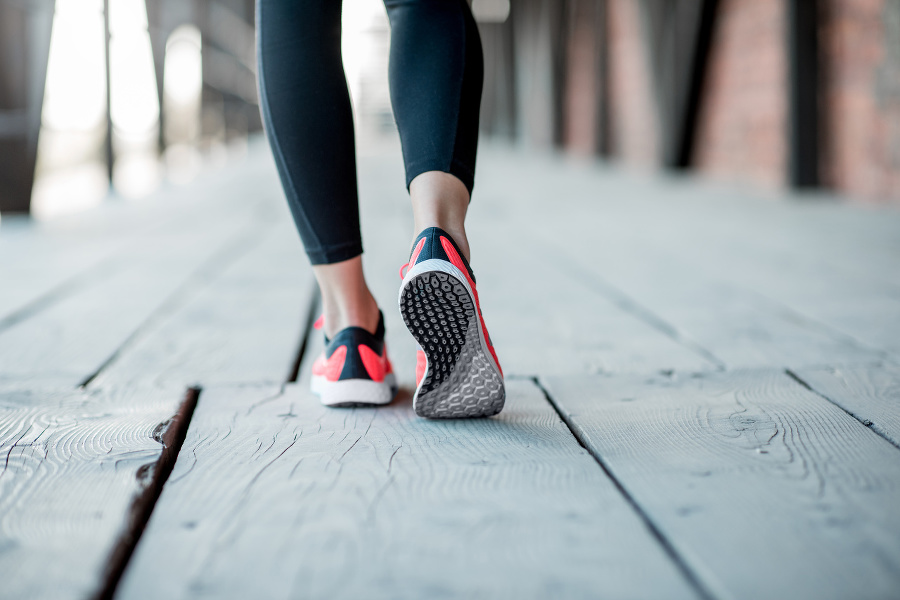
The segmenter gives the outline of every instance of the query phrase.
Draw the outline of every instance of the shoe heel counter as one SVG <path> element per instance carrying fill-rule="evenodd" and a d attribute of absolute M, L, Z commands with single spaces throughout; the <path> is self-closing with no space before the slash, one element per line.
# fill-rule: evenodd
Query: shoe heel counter
<path fill-rule="evenodd" d="M 340 380 L 351 379 L 372 379 L 360 354 L 359 346 L 366 346 L 376 355 L 381 355 L 384 347 L 384 342 L 376 338 L 370 333 L 360 328 L 352 327 L 341 331 L 333 340 L 331 344 L 347 346 L 348 350 L 340 376 Z"/>
<path fill-rule="evenodd" d="M 442 239 L 447 241 L 463 266 L 455 265 L 466 273 L 475 283 L 475 276 L 469 264 L 451 235 L 445 231 L 437 227 L 432 227 L 424 230 L 417 239 L 417 243 L 425 237 L 425 243 L 418 255 L 416 255 L 415 263 L 411 263 L 410 267 L 429 259 L 436 259 L 454 263 L 447 251 Z"/>
<path fill-rule="evenodd" d="M 425 238 L 425 242 L 421 250 L 416 257 L 415 264 L 432 259 L 449 260 L 440 242 L 441 235 L 447 235 L 442 229 L 435 227 L 425 229 L 420 235 L 419 239 Z"/>

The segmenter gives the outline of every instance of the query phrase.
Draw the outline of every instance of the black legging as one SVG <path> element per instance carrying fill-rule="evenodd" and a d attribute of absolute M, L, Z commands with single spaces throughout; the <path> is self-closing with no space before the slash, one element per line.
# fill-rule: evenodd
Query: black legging
<path fill-rule="evenodd" d="M 282 184 L 307 254 L 314 265 L 348 260 L 362 253 L 358 208 L 353 121 L 341 57 L 341 2 L 337 0 L 257 0 L 257 43 L 262 115 Z M 391 26 L 389 77 L 392 104 L 401 139 L 407 186 L 417 175 L 429 171 L 448 172 L 460 179 L 471 193 L 475 166 L 479 112 L 483 75 L 483 58 L 477 28 L 466 0 L 384 0 Z"/>

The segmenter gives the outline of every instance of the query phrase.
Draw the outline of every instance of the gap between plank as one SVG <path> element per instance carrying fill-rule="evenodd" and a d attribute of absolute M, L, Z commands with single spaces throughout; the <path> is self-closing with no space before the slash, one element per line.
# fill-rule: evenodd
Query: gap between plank
<path fill-rule="evenodd" d="M 83 390 L 105 370 L 113 364 L 127 350 L 134 345 L 152 329 L 156 323 L 163 320 L 174 312 L 195 294 L 211 282 L 226 268 L 262 239 L 261 231 L 250 235 L 241 232 L 234 240 L 208 259 L 189 275 L 186 280 L 143 321 L 113 352 L 108 358 L 104 361 L 77 386 Z"/>
<path fill-rule="evenodd" d="M 176 414 L 166 422 L 160 423 L 152 435 L 164 447 L 157 462 L 145 464 L 136 472 L 141 489 L 132 503 L 127 524 L 124 531 L 109 556 L 100 589 L 94 597 L 95 600 L 112 600 L 118 585 L 143 533 L 166 482 L 171 474 L 183 444 L 201 392 L 200 387 L 192 387 L 187 389 Z"/>
<path fill-rule="evenodd" d="M 900 366 L 900 363 L 892 352 L 859 339 L 839 328 L 804 313 L 779 300 L 770 297 L 753 289 L 737 283 L 729 283 L 734 287 L 742 290 L 766 307 L 782 312 L 785 318 L 808 327 L 812 330 L 817 330 L 832 339 L 855 349 L 878 354 L 880 360 L 891 362 Z"/>
<path fill-rule="evenodd" d="M 622 496 L 635 512 L 688 583 L 702 600 L 715 600 L 715 596 L 708 590 L 697 575 L 680 555 L 669 540 L 657 526 L 624 486 L 613 474 L 601 456 L 591 448 L 565 413 L 557 404 L 549 392 L 541 383 L 538 377 L 533 376 L 529 378 L 540 391 L 576 440 L 594 459 Z"/>
<path fill-rule="evenodd" d="M 884 435 L 877 429 L 873 427 L 874 423 L 867 419 L 861 418 L 837 402 L 826 395 L 818 391 L 791 369 L 788 368 L 784 370 L 786 375 L 804 388 L 835 406 L 857 421 L 877 435 L 896 448 L 900 450 L 900 445 Z"/>
<path fill-rule="evenodd" d="M 99 263 L 85 269 L 60 283 L 49 290 L 9 313 L 4 317 L 0 319 L 0 332 L 1 332 L 48 309 L 94 283 L 101 281 L 121 268 L 121 264 L 117 265 L 118 257 L 103 259 Z"/>
<path fill-rule="evenodd" d="M 317 283 L 313 287 L 310 300 L 308 306 L 309 306 L 295 360 L 286 379 L 286 383 L 296 383 L 299 376 L 299 372 L 308 347 L 309 341 L 313 330 L 313 326 L 320 308 L 320 297 Z"/>

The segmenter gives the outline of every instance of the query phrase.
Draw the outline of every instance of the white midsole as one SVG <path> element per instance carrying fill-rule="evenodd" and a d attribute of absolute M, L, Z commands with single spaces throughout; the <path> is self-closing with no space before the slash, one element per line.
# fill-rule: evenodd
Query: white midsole
<path fill-rule="evenodd" d="M 476 307 L 475 314 L 475 319 L 479 335 L 479 340 L 483 353 L 498 374 L 502 377 L 500 368 L 487 345 L 486 336 L 483 330 L 479 313 L 479 308 L 474 292 L 468 283 L 467 275 L 450 262 L 440 259 L 428 259 L 409 268 L 403 279 L 398 296 L 398 304 L 402 307 L 402 297 L 404 291 L 413 278 L 426 272 L 439 271 L 453 276 L 465 287 Z M 421 382 L 415 391 L 418 393 Z M 423 377 L 422 382 L 427 378 Z"/>
<path fill-rule="evenodd" d="M 312 376 L 310 384 L 312 392 L 319 395 L 322 403 L 328 405 L 347 403 L 360 403 L 382 405 L 390 403 L 396 393 L 397 387 L 394 373 L 386 374 L 382 382 L 363 379 L 351 379 L 340 381 L 330 381 L 323 376 Z"/>

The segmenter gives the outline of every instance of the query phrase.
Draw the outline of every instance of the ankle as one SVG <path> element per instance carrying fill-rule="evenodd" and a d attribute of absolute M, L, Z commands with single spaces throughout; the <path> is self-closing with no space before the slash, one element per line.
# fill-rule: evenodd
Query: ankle
<path fill-rule="evenodd" d="M 339 332 L 348 327 L 360 327 L 374 334 L 378 326 L 380 311 L 374 298 L 369 293 L 368 298 L 351 299 L 347 298 L 335 298 L 330 301 L 323 300 L 323 330 L 326 336 L 330 338 L 335 336 Z"/>
<path fill-rule="evenodd" d="M 361 327 L 374 334 L 379 320 L 379 311 L 378 306 L 365 281 L 362 267 L 361 256 L 337 263 L 314 265 L 313 269 L 321 294 L 325 336 L 331 337 L 344 328 L 353 326 Z"/>
<path fill-rule="evenodd" d="M 439 227 L 451 235 L 467 260 L 471 257 L 464 224 L 470 198 L 468 190 L 461 180 L 451 174 L 437 171 L 431 171 L 420 174 L 413 179 L 409 187 L 414 216 L 416 236 L 428 227 Z"/>

